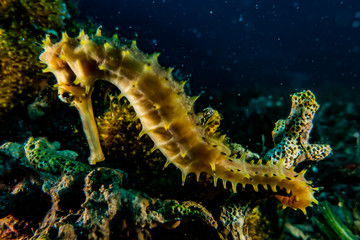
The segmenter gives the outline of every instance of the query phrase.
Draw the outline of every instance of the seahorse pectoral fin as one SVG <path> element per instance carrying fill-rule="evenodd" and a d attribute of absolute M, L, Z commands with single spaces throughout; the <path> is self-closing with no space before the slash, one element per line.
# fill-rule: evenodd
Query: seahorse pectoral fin
<path fill-rule="evenodd" d="M 240 162 L 245 162 L 246 160 L 247 150 L 246 150 L 241 154 L 240 158 Z"/>

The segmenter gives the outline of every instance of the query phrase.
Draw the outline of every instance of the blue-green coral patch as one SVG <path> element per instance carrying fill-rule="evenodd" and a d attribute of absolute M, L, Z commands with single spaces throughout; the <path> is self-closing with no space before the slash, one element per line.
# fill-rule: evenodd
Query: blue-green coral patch
<path fill-rule="evenodd" d="M 26 158 L 28 162 L 32 168 L 38 171 L 45 172 L 57 175 L 62 173 L 79 172 L 87 172 L 92 169 L 86 164 L 76 161 L 78 155 L 75 151 L 65 150 L 60 151 L 45 138 L 36 138 L 30 137 L 24 147 L 25 151 Z"/>

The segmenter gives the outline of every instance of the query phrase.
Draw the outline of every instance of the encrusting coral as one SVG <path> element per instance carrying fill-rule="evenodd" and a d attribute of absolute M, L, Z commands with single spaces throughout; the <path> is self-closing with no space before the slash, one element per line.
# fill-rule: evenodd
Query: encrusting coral
<path fill-rule="evenodd" d="M 269 186 L 284 206 L 302 210 L 305 214 L 305 208 L 317 202 L 313 195 L 315 189 L 311 185 L 304 177 L 305 170 L 299 173 L 294 171 L 294 166 L 288 169 L 291 164 L 284 165 L 285 160 L 294 153 L 286 151 L 276 164 L 269 161 L 264 165 L 260 159 L 257 163 L 246 161 L 246 154 L 242 154 L 239 158 L 233 155 L 231 149 L 223 136 L 206 132 L 193 108 L 196 97 L 188 97 L 184 91 L 184 82 L 176 82 L 170 70 L 160 66 L 157 60 L 158 54 L 149 55 L 145 54 L 138 49 L 135 42 L 129 43 L 119 41 L 116 35 L 110 39 L 103 37 L 99 28 L 94 37 L 87 36 L 83 30 L 77 38 L 70 38 L 65 32 L 60 42 L 53 44 L 48 35 L 43 43 L 44 51 L 40 56 L 40 60 L 48 65 L 44 72 L 52 72 L 57 79 L 57 86 L 60 99 L 78 108 L 91 153 L 89 159 L 90 164 L 95 164 L 104 160 L 104 156 L 100 144 L 99 135 L 93 113 L 91 99 L 95 81 L 99 79 L 107 81 L 116 86 L 133 107 L 141 123 L 142 127 L 139 137 L 147 133 L 154 143 L 154 147 L 160 150 L 167 160 L 166 166 L 171 163 L 181 170 L 183 184 L 188 174 L 193 173 L 198 180 L 202 172 L 214 177 L 215 185 L 218 179 L 222 179 L 225 185 L 230 182 L 235 193 L 237 184 L 245 185 L 249 184 L 257 191 L 259 185 L 267 190 Z M 312 153 L 307 147 L 308 134 L 311 129 L 310 123 L 317 106 L 313 95 L 309 90 L 294 95 L 293 101 L 300 98 L 300 104 L 293 103 L 292 115 L 284 130 L 277 134 L 275 144 L 279 142 L 278 138 L 282 135 L 286 145 L 288 133 L 293 131 L 301 135 L 300 140 L 296 137 L 296 142 L 291 142 L 308 154 Z M 324 158 L 329 152 L 330 148 L 326 146 L 317 150 L 324 152 L 316 153 L 317 159 Z M 313 102 L 310 106 L 301 102 Z M 306 115 L 310 110 L 311 116 Z M 283 147 L 287 151 L 292 149 Z"/>
<path fill-rule="evenodd" d="M 23 145 L 11 142 L 3 144 L 0 148 L 0 152 L 17 160 L 20 164 L 33 170 L 40 175 L 43 182 L 42 191 L 51 196 L 51 205 L 41 225 L 35 232 L 32 239 L 52 239 L 58 237 L 62 239 L 82 238 L 87 239 L 108 239 L 112 236 L 133 237 L 143 239 L 150 236 L 149 230 L 156 227 L 161 227 L 169 229 L 176 228 L 183 221 L 200 221 L 206 224 L 211 229 L 217 229 L 217 222 L 206 208 L 196 202 L 190 201 L 179 202 L 175 200 L 152 198 L 146 194 L 136 190 L 126 188 L 127 184 L 127 174 L 119 169 L 102 168 L 93 169 L 88 165 L 75 161 L 76 153 L 68 150 L 57 151 L 56 144 L 51 144 L 44 138 L 31 138 Z M 17 204 L 24 204 L 24 195 L 30 198 L 40 198 L 39 189 L 28 181 L 25 186 L 7 195 L 15 205 L 10 207 L 8 200 L 8 209 L 0 210 L 1 218 L 16 211 Z M 0 227 L 0 237 L 10 237 L 13 226 L 9 223 L 9 225 Z M 8 222 L 5 217 L 1 223 Z M 48 199 L 44 199 L 44 203 L 49 203 Z M 5 201 L 3 196 L 1 202 Z M 15 217 L 14 221 L 19 221 Z"/>
<path fill-rule="evenodd" d="M 75 172 L 80 173 L 92 170 L 88 165 L 82 163 L 75 160 L 77 157 L 76 153 L 68 150 L 58 151 L 56 147 L 49 143 L 46 138 L 36 138 L 30 137 L 24 147 L 26 157 L 30 165 L 35 169 L 39 171 L 46 172 L 53 174 L 57 174 L 69 172 Z"/>
<path fill-rule="evenodd" d="M 189 201 L 181 203 L 175 200 L 166 200 L 154 199 L 139 191 L 122 188 L 126 180 L 126 173 L 116 169 L 100 168 L 91 172 L 91 167 L 75 160 L 77 156 L 75 152 L 67 150 L 58 151 L 58 143 L 51 143 L 45 138 L 35 138 L 31 137 L 23 144 L 12 142 L 5 143 L 0 148 L 0 153 L 10 157 L 15 162 L 36 172 L 43 181 L 41 190 L 51 196 L 52 208 L 42 202 L 43 210 L 50 209 L 43 221 L 42 225 L 35 234 L 34 239 L 45 237 L 61 236 L 66 239 L 72 234 L 79 236 L 101 235 L 106 239 L 114 230 L 110 230 L 111 224 L 117 225 L 121 233 L 135 235 L 144 235 L 149 236 L 148 229 L 160 226 L 168 228 L 176 228 L 182 220 L 202 220 L 212 227 L 216 227 L 216 222 L 208 211 L 199 204 Z M 40 197 L 39 190 L 25 182 L 26 188 L 20 186 L 18 191 L 13 191 L 9 194 L 1 196 L 1 203 L 6 203 L 6 208 L 0 210 L 1 218 L 16 211 L 18 204 L 24 204 L 24 195 L 29 199 Z M 24 231 L 13 225 L 5 218 L 1 220 L 0 237 L 18 236 Z M 82 201 L 85 201 L 77 214 L 67 214 L 69 209 L 78 209 Z M 16 215 L 12 222 L 15 223 L 23 219 Z M 86 195 L 84 199 L 82 188 L 85 177 L 85 184 L 84 188 Z M 76 223 L 71 220 L 78 219 Z M 0 170 L 0 178 L 3 174 Z"/>
<path fill-rule="evenodd" d="M 229 239 L 248 239 L 257 240 L 266 239 L 270 239 L 270 237 L 266 230 L 266 222 L 262 218 L 260 213 L 258 207 L 253 209 L 246 204 L 239 206 L 238 204 L 230 203 L 226 203 L 225 206 L 222 206 L 219 219 L 219 235 L 220 239 L 228 240 Z"/>

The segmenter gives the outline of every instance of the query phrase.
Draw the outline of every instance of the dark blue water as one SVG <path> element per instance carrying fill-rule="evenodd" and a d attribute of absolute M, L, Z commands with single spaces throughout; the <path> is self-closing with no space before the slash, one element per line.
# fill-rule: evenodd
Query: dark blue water
<path fill-rule="evenodd" d="M 102 25 L 110 32 L 117 32 L 122 36 L 132 39 L 138 34 L 137 41 L 143 51 L 151 53 L 157 51 L 162 52 L 160 63 L 165 66 L 174 66 L 186 74 L 191 74 L 191 87 L 197 91 L 204 88 L 229 88 L 240 89 L 257 87 L 262 88 L 281 88 L 291 91 L 301 88 L 318 89 L 325 87 L 333 89 L 340 86 L 346 91 L 357 92 L 360 85 L 360 0 L 338 1 L 332 0 L 310 1 L 266 1 L 244 0 L 223 1 L 193 0 L 178 1 L 172 0 L 110 0 L 106 1 L 86 0 L 80 2 L 81 17 L 90 18 Z"/>

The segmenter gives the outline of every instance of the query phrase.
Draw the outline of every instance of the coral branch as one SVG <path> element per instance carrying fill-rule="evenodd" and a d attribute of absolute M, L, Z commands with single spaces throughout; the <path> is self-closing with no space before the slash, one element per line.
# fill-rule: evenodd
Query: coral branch
<path fill-rule="evenodd" d="M 288 169 L 302 161 L 309 160 L 318 161 L 324 159 L 331 151 L 330 145 L 316 144 L 309 144 L 308 142 L 310 133 L 314 124 L 312 123 L 315 113 L 319 107 L 315 100 L 314 94 L 309 90 L 293 94 L 292 99 L 292 107 L 289 116 L 286 120 L 280 120 L 276 122 L 275 127 L 272 133 L 275 146 L 273 149 L 267 152 L 265 159 L 269 160 L 273 162 L 277 162 L 281 159 L 284 159 L 284 164 Z"/>

